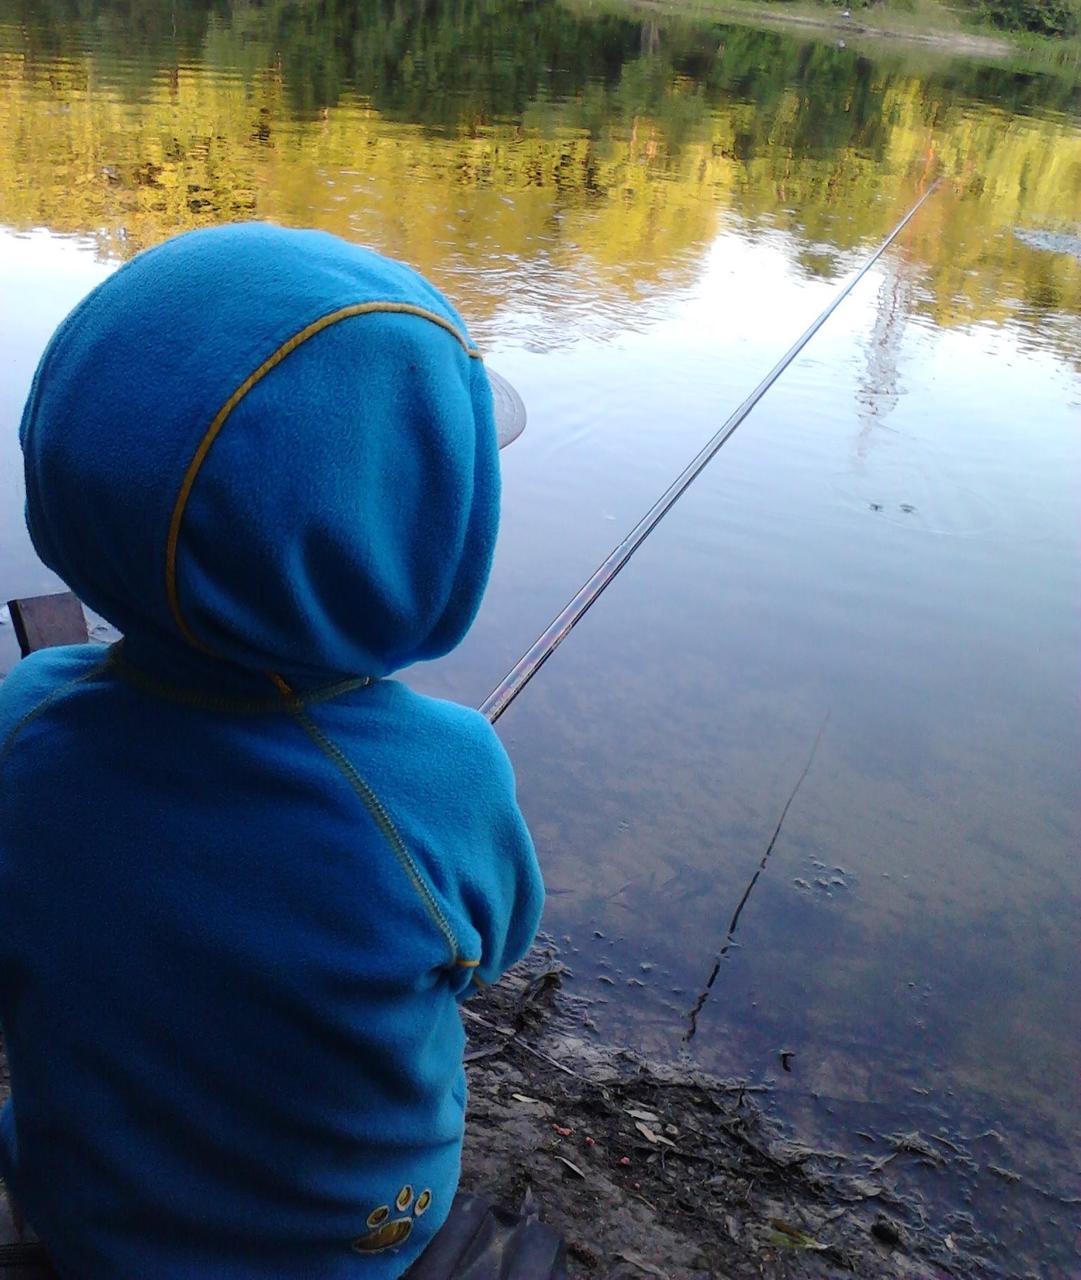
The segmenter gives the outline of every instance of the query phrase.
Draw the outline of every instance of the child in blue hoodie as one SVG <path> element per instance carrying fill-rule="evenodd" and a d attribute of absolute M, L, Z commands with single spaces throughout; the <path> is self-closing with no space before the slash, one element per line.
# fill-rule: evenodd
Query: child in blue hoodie
<path fill-rule="evenodd" d="M 388 676 L 409 664 L 448 653 L 471 626 L 488 577 L 498 522 L 499 476 L 491 384 L 461 320 L 437 290 L 408 268 L 325 234 L 246 224 L 185 235 L 138 256 L 89 296 L 60 327 L 41 362 L 22 420 L 29 528 L 40 557 L 125 635 L 120 645 L 45 650 L 22 662 L 0 688 L 0 1013 L 11 1073 L 11 1099 L 0 1117 L 0 1168 L 15 1200 L 69 1280 L 389 1279 L 402 1274 L 445 1220 L 457 1185 L 466 1102 L 458 1000 L 524 955 L 538 925 L 543 889 L 507 758 L 491 728 L 477 712 L 419 696 Z"/>

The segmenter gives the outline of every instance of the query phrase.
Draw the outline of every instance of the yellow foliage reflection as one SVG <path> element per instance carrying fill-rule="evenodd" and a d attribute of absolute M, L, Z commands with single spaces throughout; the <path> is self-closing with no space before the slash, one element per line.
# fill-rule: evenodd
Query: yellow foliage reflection
<path fill-rule="evenodd" d="M 815 125 L 821 81 L 794 76 L 766 103 L 691 77 L 655 52 L 661 36 L 653 30 L 645 52 L 625 61 L 615 86 L 587 78 L 575 95 L 535 95 L 521 111 L 502 115 L 463 96 L 452 116 L 422 126 L 379 108 L 353 84 L 343 86 L 325 106 L 299 107 L 288 72 L 272 46 L 247 39 L 261 12 L 239 4 L 231 20 L 209 21 L 200 58 L 160 59 L 135 90 L 117 49 L 41 55 L 16 27 L 0 25 L 0 224 L 94 237 L 104 255 L 125 257 L 183 229 L 250 217 L 323 227 L 405 258 L 447 288 L 472 318 L 492 317 L 508 299 L 546 321 L 557 342 L 608 322 L 619 328 L 649 314 L 649 302 L 688 286 L 725 216 L 790 232 L 794 259 L 806 269 L 833 272 L 846 264 L 841 252 L 878 240 L 922 187 L 941 171 L 952 180 L 905 237 L 907 253 L 923 286 L 917 303 L 944 325 L 1081 313 L 1081 261 L 1037 251 L 1014 236 L 1015 228 L 1064 228 L 1081 208 L 1081 129 L 1062 114 L 1009 113 L 895 68 L 836 83 L 827 123 Z"/>

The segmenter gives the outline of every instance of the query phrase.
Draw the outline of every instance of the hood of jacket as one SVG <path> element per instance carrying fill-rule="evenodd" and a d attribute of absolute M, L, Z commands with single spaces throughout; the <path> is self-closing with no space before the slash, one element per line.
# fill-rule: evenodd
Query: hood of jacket
<path fill-rule="evenodd" d="M 344 676 L 378 676 L 452 650 L 471 625 L 487 582 L 498 525 L 499 470 L 490 385 L 482 362 L 459 316 L 436 289 L 410 268 L 328 234 L 245 223 L 185 234 L 135 257 L 86 298 L 57 330 L 39 366 L 22 419 L 28 526 L 38 554 L 88 605 L 118 627 L 139 651 L 158 654 L 169 669 L 191 663 L 241 675 L 264 672 L 307 685 Z"/>

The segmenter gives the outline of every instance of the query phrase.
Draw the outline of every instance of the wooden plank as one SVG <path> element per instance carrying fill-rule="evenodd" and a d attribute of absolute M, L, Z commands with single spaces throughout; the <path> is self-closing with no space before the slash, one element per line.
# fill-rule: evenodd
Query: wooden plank
<path fill-rule="evenodd" d="M 5 1194 L 6 1189 L 0 1186 L 0 1280 L 60 1280 L 49 1263 L 44 1247 L 26 1227 L 11 1203 L 9 1194 Z"/>
<path fill-rule="evenodd" d="M 8 605 L 22 657 L 41 649 L 65 645 L 87 643 L 89 635 L 81 603 L 72 592 L 13 600 Z"/>
<path fill-rule="evenodd" d="M 0 1280 L 61 1280 L 53 1269 L 42 1245 L 35 1244 L 9 1243 L 0 1245 Z"/>

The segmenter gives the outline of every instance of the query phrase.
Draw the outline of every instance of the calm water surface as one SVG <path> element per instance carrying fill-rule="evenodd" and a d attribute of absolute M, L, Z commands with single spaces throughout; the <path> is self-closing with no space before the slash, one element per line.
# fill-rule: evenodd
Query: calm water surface
<path fill-rule="evenodd" d="M 501 724 L 552 890 L 546 928 L 560 939 L 578 991 L 595 997 L 597 1033 L 775 1085 L 772 1106 L 802 1133 L 831 1147 L 889 1153 L 891 1134 L 943 1135 L 966 1154 L 938 1167 L 900 1155 L 888 1173 L 946 1231 L 981 1250 L 986 1274 L 1076 1276 L 1081 1208 L 1081 956 L 1078 479 L 1081 473 L 1081 95 L 1071 82 L 958 61 L 920 62 L 735 28 L 625 20 L 601 10 L 492 1 L 409 7 L 355 0 L 323 5 L 0 1 L 0 580 L 3 598 L 56 588 L 25 539 L 15 425 L 34 365 L 53 326 L 84 292 L 134 252 L 184 228 L 250 216 L 325 227 L 413 262 L 446 289 L 530 405 L 530 429 L 505 457 L 506 517 L 491 593 L 471 638 L 450 660 L 409 674 L 419 688 L 475 703 L 936 175 L 949 180 L 785 376 Z M 732 918 L 817 740 L 813 763 L 733 930 Z M 0 627 L 0 670 L 15 660 L 7 625 Z"/>

